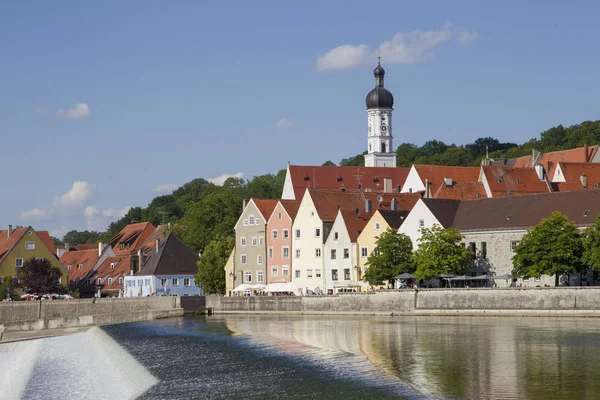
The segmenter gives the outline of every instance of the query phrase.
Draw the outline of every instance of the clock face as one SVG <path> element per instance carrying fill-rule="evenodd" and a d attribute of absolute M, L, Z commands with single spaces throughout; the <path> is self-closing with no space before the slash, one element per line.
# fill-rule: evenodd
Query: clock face
<path fill-rule="evenodd" d="M 385 133 L 386 133 L 388 128 L 387 127 L 385 124 L 382 124 L 381 129 L 382 132 Z"/>

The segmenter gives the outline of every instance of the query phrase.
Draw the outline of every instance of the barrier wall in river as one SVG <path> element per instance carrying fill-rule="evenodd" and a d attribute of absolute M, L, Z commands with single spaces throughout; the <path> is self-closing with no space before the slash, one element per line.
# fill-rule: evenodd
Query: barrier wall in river
<path fill-rule="evenodd" d="M 206 296 L 206 306 L 216 313 L 223 312 L 288 313 L 391 314 L 414 315 L 549 315 L 600 316 L 600 287 L 569 287 L 565 288 L 453 289 L 430 289 L 390 291 L 371 293 L 341 294 L 334 296 L 267 296 L 232 297 Z"/>
<path fill-rule="evenodd" d="M 71 300 L 50 300 L 19 302 L 6 302 L 0 303 L 0 331 L 18 331 L 78 327 L 150 320 L 160 318 L 183 315 L 179 297 L 147 297 L 143 298 L 125 298 L 113 299 L 107 298 Z"/>

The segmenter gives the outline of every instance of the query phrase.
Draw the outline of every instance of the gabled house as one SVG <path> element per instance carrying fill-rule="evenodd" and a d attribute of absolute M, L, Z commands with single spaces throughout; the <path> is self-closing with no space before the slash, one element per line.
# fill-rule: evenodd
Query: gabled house
<path fill-rule="evenodd" d="M 409 172 L 409 167 L 398 167 L 394 168 L 386 167 L 324 166 L 306 166 L 288 165 L 281 198 L 285 200 L 301 200 L 304 195 L 306 189 L 352 192 L 371 192 L 400 193 Z"/>
<path fill-rule="evenodd" d="M 267 248 L 266 267 L 267 284 L 276 283 L 286 283 L 291 281 L 292 262 L 293 258 L 292 237 L 292 225 L 300 205 L 300 201 L 288 200 L 280 200 L 269 217 L 266 230 L 267 240 Z"/>
<path fill-rule="evenodd" d="M 331 231 L 325 242 L 323 255 L 324 264 L 325 287 L 323 292 L 329 295 L 335 294 L 341 291 L 357 291 L 362 285 L 355 280 L 358 267 L 357 239 L 373 214 L 371 210 L 370 200 L 366 200 L 365 208 L 366 212 L 346 210 L 338 210 L 336 218 L 331 228 Z M 315 290 L 320 291 L 321 288 Z"/>
<path fill-rule="evenodd" d="M 90 297 L 94 295 L 95 291 L 95 287 L 94 283 L 90 277 L 108 257 L 114 257 L 115 255 L 111 247 L 99 242 L 94 247 L 86 246 L 84 250 L 78 250 L 77 247 L 73 248 L 68 248 L 66 252 L 61 256 L 60 261 L 66 268 L 69 274 L 69 286 L 70 290 L 78 290 L 81 297 Z"/>
<path fill-rule="evenodd" d="M 411 168 L 402 189 L 402 193 L 412 193 L 423 192 L 425 198 L 431 198 L 443 185 L 450 186 L 465 182 L 477 184 L 480 172 L 480 167 L 468 167 L 414 164 Z"/>
<path fill-rule="evenodd" d="M 234 263 L 234 287 L 244 284 L 266 284 L 266 241 L 265 234 L 267 222 L 279 200 L 251 198 L 248 202 L 244 204 L 243 210 L 235 226 L 235 233 L 236 241 L 235 248 L 236 259 Z"/>
<path fill-rule="evenodd" d="M 18 227 L 14 229 L 10 224 L 7 230 L 0 230 L 0 279 L 7 277 L 13 277 L 17 275 L 17 269 L 23 266 L 24 262 L 32 258 L 41 258 L 49 260 L 51 263 L 62 271 L 61 284 L 68 286 L 68 272 L 65 267 L 61 264 L 56 254 L 56 250 L 47 231 L 35 231 L 31 226 L 25 227 Z"/>
<path fill-rule="evenodd" d="M 600 163 L 600 154 L 598 151 L 599 145 L 589 146 L 586 144 L 582 147 L 573 149 L 556 151 L 544 153 L 536 150 L 533 150 L 531 155 L 529 155 L 517 158 L 512 166 L 516 168 L 533 168 L 537 165 L 541 165 L 547 174 L 551 176 L 553 175 L 553 167 L 559 162 L 582 163 Z"/>
<path fill-rule="evenodd" d="M 553 170 L 553 174 L 550 178 L 555 191 L 562 191 L 597 189 L 600 188 L 600 163 L 578 163 L 558 162 Z"/>
<path fill-rule="evenodd" d="M 386 231 L 390 228 L 397 232 L 400 227 L 411 210 L 392 211 L 394 210 L 376 210 L 363 229 L 357 239 L 357 265 L 356 274 L 354 279 L 358 282 L 362 282 L 361 290 L 366 290 L 368 286 L 367 282 L 362 281 L 364 274 L 368 268 L 367 262 L 368 258 L 375 249 L 377 240 L 380 234 Z"/>
<path fill-rule="evenodd" d="M 165 294 L 183 296 L 203 295 L 202 287 L 196 284 L 194 275 L 198 272 L 197 264 L 199 257 L 193 251 L 183 244 L 177 236 L 171 233 L 163 240 L 155 238 L 155 248 L 146 254 L 141 270 L 133 275 L 124 275 L 125 297 L 143 297 L 153 295 L 161 295 Z"/>
<path fill-rule="evenodd" d="M 453 227 L 452 226 L 456 212 L 461 201 L 460 200 L 440 199 L 420 199 L 406 217 L 399 228 L 397 233 L 403 233 L 409 236 L 413 243 L 413 248 L 416 250 L 418 246 L 418 241 L 421 236 L 420 230 L 424 228 L 432 228 L 435 224 L 445 228 Z"/>
<path fill-rule="evenodd" d="M 485 189 L 485 193 L 488 198 L 506 196 L 552 192 L 553 189 L 548 179 L 544 176 L 540 176 L 537 170 L 533 168 L 512 168 L 501 166 L 481 166 L 480 170 L 479 179 Z"/>

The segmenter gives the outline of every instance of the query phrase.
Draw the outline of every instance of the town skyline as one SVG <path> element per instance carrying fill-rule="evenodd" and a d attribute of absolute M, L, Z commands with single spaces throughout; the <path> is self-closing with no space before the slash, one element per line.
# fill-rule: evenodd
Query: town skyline
<path fill-rule="evenodd" d="M 485 136 L 520 143 L 553 126 L 573 124 L 598 118 L 593 96 L 594 53 L 586 63 L 573 63 L 574 57 L 593 45 L 593 36 L 584 20 L 592 18 L 593 10 L 582 15 L 575 6 L 519 7 L 519 18 L 512 17 L 518 3 L 482 6 L 465 3 L 454 5 L 437 4 L 438 15 L 431 15 L 431 6 L 418 5 L 404 6 L 382 1 L 378 12 L 366 13 L 361 3 L 328 4 L 317 14 L 313 5 L 225 9 L 222 5 L 202 6 L 188 3 L 167 7 L 154 3 L 86 5 L 28 8 L 22 5 L 3 6 L 1 30 L 10 39 L 3 47 L 8 62 L 0 70 L 8 79 L 0 103 L 0 121 L 5 147 L 14 149 L 3 161 L 12 166 L 4 181 L 20 198 L 0 200 L 0 219 L 15 225 L 33 225 L 59 236 L 72 229 L 103 229 L 131 206 L 143 206 L 155 197 L 198 177 L 221 181 L 225 175 L 246 177 L 279 171 L 288 163 L 319 165 L 328 159 L 335 161 L 364 151 L 367 123 L 363 97 L 373 86 L 372 70 L 379 54 L 387 71 L 386 86 L 396 96 L 394 140 L 419 144 L 432 139 L 461 144 Z M 333 11 L 345 25 L 336 28 L 330 21 Z M 577 14 L 577 24 L 568 17 Z M 228 15 L 217 21 L 213 15 Z"/>

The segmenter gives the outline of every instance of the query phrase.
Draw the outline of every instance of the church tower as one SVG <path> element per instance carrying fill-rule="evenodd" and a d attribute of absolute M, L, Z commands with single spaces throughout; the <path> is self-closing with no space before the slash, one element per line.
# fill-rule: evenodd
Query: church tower
<path fill-rule="evenodd" d="M 374 71 L 375 83 L 375 88 L 369 92 L 366 98 L 366 103 L 368 118 L 368 153 L 365 157 L 365 167 L 396 167 L 396 153 L 393 147 L 392 124 L 392 115 L 394 100 L 393 96 L 388 90 L 384 88 L 384 79 L 385 71 L 378 62 L 377 66 Z"/>

